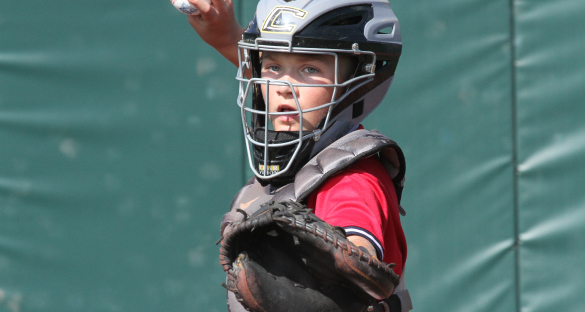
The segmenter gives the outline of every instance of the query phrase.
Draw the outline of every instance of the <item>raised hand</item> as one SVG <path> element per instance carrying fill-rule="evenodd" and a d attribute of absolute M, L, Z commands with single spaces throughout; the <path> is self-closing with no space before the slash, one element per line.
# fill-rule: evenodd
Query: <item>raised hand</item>
<path fill-rule="evenodd" d="M 230 0 L 213 0 L 209 3 L 204 0 L 187 0 L 199 9 L 200 14 L 196 15 L 189 15 L 188 18 L 190 24 L 202 39 L 208 44 L 214 48 L 228 60 L 238 67 L 238 42 L 241 38 L 244 30 L 238 23 L 236 19 L 232 1 Z"/>

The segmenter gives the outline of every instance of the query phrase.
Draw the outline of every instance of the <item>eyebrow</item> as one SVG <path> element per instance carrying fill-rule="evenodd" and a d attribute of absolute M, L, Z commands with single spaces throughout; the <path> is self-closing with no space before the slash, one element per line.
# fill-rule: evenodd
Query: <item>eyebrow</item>
<path fill-rule="evenodd" d="M 305 55 L 301 55 L 299 56 L 299 60 L 304 61 L 309 61 L 313 60 L 317 61 L 322 62 L 324 63 L 326 58 L 324 55 L 315 55 L 307 54 Z"/>
<path fill-rule="evenodd" d="M 314 54 L 296 54 L 299 60 L 302 61 L 317 61 L 322 63 L 326 63 L 325 57 L 328 55 Z M 261 60 L 265 59 L 273 61 L 277 61 L 271 56 L 271 53 L 263 53 Z"/>
<path fill-rule="evenodd" d="M 271 57 L 270 54 L 266 53 L 262 53 L 261 58 L 260 56 L 260 60 L 268 59 L 274 61 L 274 58 Z"/>

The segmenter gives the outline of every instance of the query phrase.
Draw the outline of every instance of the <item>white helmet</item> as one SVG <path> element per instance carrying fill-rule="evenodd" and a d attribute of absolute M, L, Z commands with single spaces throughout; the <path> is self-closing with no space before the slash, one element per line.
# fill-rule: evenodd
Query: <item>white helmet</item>
<path fill-rule="evenodd" d="M 239 44 L 239 70 L 237 79 L 240 83 L 239 105 L 241 109 L 243 127 L 250 166 L 257 177 L 265 183 L 280 184 L 291 182 L 299 169 L 318 152 L 336 140 L 355 129 L 382 101 L 392 81 L 402 48 L 399 23 L 387 0 L 260 0 L 255 17 L 249 24 Z M 266 79 L 261 77 L 260 53 L 264 51 L 309 54 L 333 55 L 335 62 L 335 82 L 329 85 L 317 84 L 294 84 L 285 80 Z M 302 110 L 296 95 L 292 92 L 298 110 L 283 112 L 270 112 L 261 91 L 262 84 L 267 89 L 275 85 L 293 88 L 326 87 L 334 89 L 331 101 L 315 108 Z M 299 114 L 299 131 L 273 131 L 267 116 Z M 355 57 L 357 65 L 350 79 L 338 82 L 339 57 L 343 54 Z M 313 131 L 302 130 L 303 114 L 323 108 L 328 111 Z M 247 79 L 246 71 L 251 77 Z"/>

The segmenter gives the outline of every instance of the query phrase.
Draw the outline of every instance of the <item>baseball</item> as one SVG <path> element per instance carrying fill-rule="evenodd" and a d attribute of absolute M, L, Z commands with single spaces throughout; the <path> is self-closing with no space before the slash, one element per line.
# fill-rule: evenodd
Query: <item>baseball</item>
<path fill-rule="evenodd" d="M 200 13 L 198 9 L 192 4 L 186 0 L 170 0 L 174 7 L 176 8 L 183 13 L 189 15 L 199 15 Z M 208 3 L 210 3 L 210 0 L 204 0 Z"/>

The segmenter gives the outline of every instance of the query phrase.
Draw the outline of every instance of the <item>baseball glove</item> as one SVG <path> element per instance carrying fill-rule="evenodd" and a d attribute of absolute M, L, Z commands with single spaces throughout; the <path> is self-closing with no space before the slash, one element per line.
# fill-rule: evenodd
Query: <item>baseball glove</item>
<path fill-rule="evenodd" d="M 367 252 L 348 241 L 342 228 L 332 226 L 312 214 L 311 210 L 296 202 L 290 201 L 278 203 L 270 202 L 262 206 L 257 212 L 248 217 L 243 210 L 244 220 L 232 226 L 231 230 L 224 233 L 220 249 L 220 262 L 227 274 L 227 282 L 223 286 L 233 292 L 245 308 L 255 312 L 274 312 L 288 311 L 292 312 L 331 311 L 368 311 L 379 310 L 377 303 L 389 297 L 400 280 L 392 269 L 395 265 L 381 262 Z"/>

